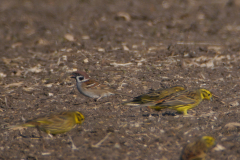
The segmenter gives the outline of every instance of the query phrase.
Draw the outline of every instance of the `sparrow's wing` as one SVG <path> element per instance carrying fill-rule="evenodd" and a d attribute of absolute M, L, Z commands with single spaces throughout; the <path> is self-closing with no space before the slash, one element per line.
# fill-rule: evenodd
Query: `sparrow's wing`
<path fill-rule="evenodd" d="M 86 81 L 87 85 L 87 87 L 86 88 L 94 90 L 98 91 L 97 90 L 101 91 L 99 92 L 104 92 L 105 90 L 109 90 L 109 91 L 114 93 L 115 92 L 111 89 L 112 88 L 106 85 L 102 84 L 101 84 L 96 81 L 92 79 L 88 80 L 90 81 Z"/>
<path fill-rule="evenodd" d="M 89 80 L 85 82 L 86 86 L 86 88 L 94 88 L 99 86 L 100 84 L 96 81 L 92 79 L 89 79 Z"/>

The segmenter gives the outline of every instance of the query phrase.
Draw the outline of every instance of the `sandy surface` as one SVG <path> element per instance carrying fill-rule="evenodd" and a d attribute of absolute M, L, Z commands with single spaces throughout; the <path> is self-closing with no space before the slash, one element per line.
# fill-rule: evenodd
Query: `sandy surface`
<path fill-rule="evenodd" d="M 183 146 L 204 135 L 214 136 L 218 144 L 208 151 L 207 159 L 216 160 L 235 160 L 240 159 L 239 114 L 240 87 L 239 83 L 240 37 L 240 0 L 201 0 L 172 0 L 164 1 L 148 0 L 117 1 L 107 0 L 61 0 L 57 1 L 49 0 L 36 1 L 22 0 L 1 0 L 0 5 L 0 120 L 1 127 L 0 138 L 0 159 L 79 159 L 83 160 L 120 159 L 131 160 L 135 159 L 144 160 L 174 160 L 179 159 Z M 189 117 L 165 113 L 173 110 L 156 111 L 145 108 L 141 109 L 120 104 L 150 90 L 169 87 L 175 85 L 182 85 L 189 89 L 198 88 L 206 88 L 218 97 L 211 101 L 203 101 L 200 105 L 189 112 Z M 43 115 L 60 112 L 66 110 L 78 110 L 86 116 L 84 123 L 67 133 L 50 138 L 46 134 L 42 134 L 47 144 L 44 150 L 36 128 L 32 128 L 20 130 L 8 130 L 7 127 Z M 77 91 L 74 80 L 69 77 L 74 69 L 84 70 L 93 78 L 102 83 L 110 86 L 122 94 L 104 98 L 98 101 L 83 96 Z M 78 149 L 73 150 L 72 141 Z"/>

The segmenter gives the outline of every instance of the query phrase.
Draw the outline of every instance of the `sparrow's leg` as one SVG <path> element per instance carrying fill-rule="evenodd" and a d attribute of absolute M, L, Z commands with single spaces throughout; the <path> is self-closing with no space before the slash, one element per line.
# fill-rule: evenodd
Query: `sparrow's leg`
<path fill-rule="evenodd" d="M 100 100 L 102 97 L 101 95 L 100 97 L 96 99 L 96 102 Z"/>

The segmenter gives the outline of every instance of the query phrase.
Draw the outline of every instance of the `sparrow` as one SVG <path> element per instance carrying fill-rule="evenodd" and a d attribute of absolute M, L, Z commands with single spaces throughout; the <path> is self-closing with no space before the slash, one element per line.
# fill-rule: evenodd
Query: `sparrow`
<path fill-rule="evenodd" d="M 132 101 L 123 103 L 124 105 L 135 106 L 144 107 L 149 106 L 153 106 L 157 103 L 155 102 L 158 101 L 167 97 L 171 95 L 180 91 L 186 90 L 185 89 L 185 88 L 181 86 L 173 86 L 175 87 L 161 89 L 155 90 L 145 94 L 139 96 L 134 98 Z"/>
<path fill-rule="evenodd" d="M 73 72 L 71 78 L 75 78 L 76 79 L 76 83 L 78 91 L 82 94 L 88 97 L 94 98 L 98 100 L 102 98 L 102 97 L 106 97 L 111 95 L 115 95 L 116 93 L 109 87 L 105 85 L 99 83 L 93 79 L 89 77 L 86 72 L 80 71 L 75 71 L 77 72 Z"/>
<path fill-rule="evenodd" d="M 204 136 L 194 142 L 190 143 L 183 149 L 182 154 L 180 159 L 183 160 L 205 160 L 207 150 L 212 146 L 215 144 L 215 139 L 213 137 L 209 136 Z"/>

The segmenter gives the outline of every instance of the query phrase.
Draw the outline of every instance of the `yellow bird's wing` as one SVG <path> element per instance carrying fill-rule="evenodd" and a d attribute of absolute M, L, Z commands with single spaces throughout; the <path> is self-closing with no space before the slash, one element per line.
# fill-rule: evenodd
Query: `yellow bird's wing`
<path fill-rule="evenodd" d="M 154 102 L 157 104 L 154 106 L 157 106 L 165 108 L 176 106 L 182 106 L 191 104 L 195 104 L 196 102 L 195 98 L 195 94 L 190 93 L 192 92 L 186 91 L 181 91 L 183 92 L 179 92 L 175 94 L 169 96 L 159 101 Z"/>
<path fill-rule="evenodd" d="M 149 106 L 154 105 L 156 101 L 160 100 L 173 94 L 179 92 L 183 90 L 185 90 L 185 88 L 181 86 L 176 86 L 174 87 L 169 88 L 154 90 L 156 91 L 152 91 L 146 94 L 144 94 L 134 98 L 133 101 L 124 103 L 124 104 L 129 105 L 138 105 L 142 107 L 145 106 Z"/>

